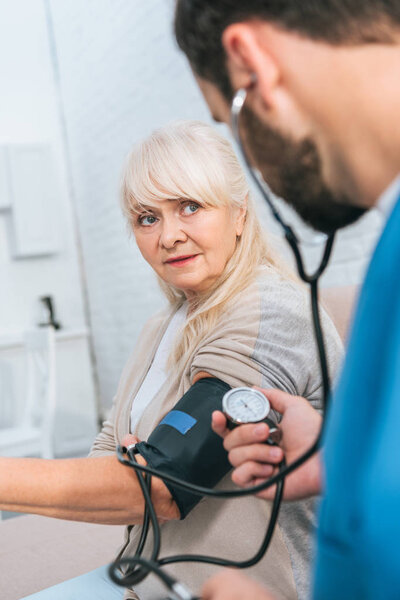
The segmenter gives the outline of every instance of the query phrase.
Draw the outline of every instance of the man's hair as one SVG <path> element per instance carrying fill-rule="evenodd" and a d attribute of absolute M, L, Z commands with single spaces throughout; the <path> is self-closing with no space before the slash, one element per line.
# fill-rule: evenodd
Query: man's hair
<path fill-rule="evenodd" d="M 381 43 L 394 43 L 400 26 L 400 0 L 177 0 L 175 18 L 175 34 L 179 46 L 186 55 L 195 73 L 201 77 L 214 83 L 227 99 L 231 98 L 232 90 L 225 64 L 226 58 L 221 39 L 223 31 L 230 24 L 252 20 L 265 20 L 284 30 L 296 33 L 316 41 L 321 41 L 334 45 L 351 45 Z"/>

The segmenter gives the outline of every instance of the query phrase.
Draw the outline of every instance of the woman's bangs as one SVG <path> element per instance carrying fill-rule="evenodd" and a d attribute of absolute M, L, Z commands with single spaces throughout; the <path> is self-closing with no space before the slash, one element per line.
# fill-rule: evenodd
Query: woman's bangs
<path fill-rule="evenodd" d="M 167 154 L 163 152 L 151 155 L 146 161 L 141 161 L 131 173 L 129 184 L 129 192 L 133 200 L 132 207 L 133 212 L 141 212 L 149 207 L 155 207 L 160 200 L 173 199 L 187 199 L 195 201 L 202 205 L 217 206 L 228 203 L 226 196 L 226 187 L 222 181 L 221 173 L 214 172 L 205 174 L 206 170 L 198 156 L 194 157 L 187 152 L 180 151 L 177 157 L 173 152 Z"/>
<path fill-rule="evenodd" d="M 123 194 L 124 201 L 130 213 L 136 215 L 142 213 L 150 208 L 155 208 L 160 200 L 169 199 L 173 196 L 166 186 L 160 184 L 160 180 L 157 180 L 151 172 L 148 165 L 142 160 L 142 157 L 132 154 L 129 160 L 129 165 L 125 175 Z"/>
<path fill-rule="evenodd" d="M 178 144 L 170 144 L 148 164 L 148 177 L 152 187 L 146 186 L 153 199 L 158 192 L 158 199 L 170 198 L 179 198 L 193 200 L 203 205 L 218 206 L 228 204 L 227 185 L 225 178 L 225 174 L 218 161 L 213 161 L 209 154 L 205 156 L 204 151 L 200 144 L 183 146 Z"/>

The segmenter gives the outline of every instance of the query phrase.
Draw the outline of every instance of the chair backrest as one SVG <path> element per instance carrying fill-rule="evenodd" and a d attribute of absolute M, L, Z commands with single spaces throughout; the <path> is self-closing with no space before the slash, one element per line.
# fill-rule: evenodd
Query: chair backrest
<path fill-rule="evenodd" d="M 45 433 L 52 428 L 55 415 L 56 391 L 56 368 L 55 345 L 55 331 L 51 325 L 43 328 L 27 331 L 24 336 L 26 356 L 26 400 L 23 418 L 23 425 L 41 427 Z"/>
<path fill-rule="evenodd" d="M 354 308 L 358 295 L 359 287 L 355 285 L 351 286 L 335 287 L 321 289 L 321 298 L 322 304 L 332 319 L 343 341 L 345 342 L 347 338 L 349 327 L 351 323 Z"/>

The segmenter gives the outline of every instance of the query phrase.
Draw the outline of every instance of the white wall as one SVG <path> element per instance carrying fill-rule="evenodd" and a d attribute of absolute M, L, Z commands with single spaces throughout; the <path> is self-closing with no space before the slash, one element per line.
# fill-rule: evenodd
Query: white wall
<path fill-rule="evenodd" d="M 49 143 L 53 150 L 55 176 L 58 192 L 57 204 L 54 208 L 55 217 L 54 226 L 57 232 L 58 252 L 52 256 L 12 261 L 6 227 L 7 212 L 0 212 L 0 333 L 5 334 L 17 332 L 35 324 L 38 317 L 37 300 L 40 295 L 54 295 L 58 317 L 65 327 L 83 327 L 84 316 L 77 257 L 61 140 L 56 98 L 43 0 L 0 0 L 0 63 L 1 83 L 0 106 L 0 145 L 35 143 Z"/>
<path fill-rule="evenodd" d="M 58 93 L 51 58 L 46 11 L 43 0 L 0 0 L 0 64 L 1 82 L 0 105 L 0 146 L 12 146 L 16 144 L 49 144 L 52 150 L 54 171 L 48 176 L 55 179 L 57 192 L 47 226 L 56 228 L 57 252 L 48 256 L 12 259 L 6 224 L 10 216 L 8 211 L 0 211 L 0 402 L 2 409 L 0 416 L 0 427 L 18 422 L 24 401 L 25 370 L 23 340 L 23 332 L 43 319 L 38 300 L 39 296 L 52 295 L 56 305 L 56 317 L 63 325 L 63 334 L 58 337 L 57 348 L 58 378 L 57 437 L 61 451 L 76 450 L 89 443 L 95 433 L 96 418 L 92 372 L 90 363 L 87 326 L 85 316 L 75 228 L 57 97 Z M 68 446 L 68 434 L 74 445 Z M 67 433 L 66 417 L 69 421 Z"/>
<path fill-rule="evenodd" d="M 91 0 L 86 2 L 51 0 L 50 4 L 54 27 L 75 192 L 79 216 L 88 284 L 90 308 L 103 403 L 110 404 L 121 369 L 146 319 L 161 306 L 163 300 L 150 270 L 129 238 L 118 205 L 118 184 L 124 158 L 135 141 L 146 135 L 155 127 L 178 117 L 208 119 L 208 114 L 189 73 L 184 60 L 175 48 L 171 33 L 171 3 L 163 1 Z"/>
<path fill-rule="evenodd" d="M 133 347 L 143 323 L 160 305 L 161 297 L 150 271 L 127 236 L 118 206 L 118 182 L 123 159 L 132 144 L 155 128 L 175 118 L 197 118 L 209 121 L 208 113 L 184 58 L 177 50 L 172 35 L 173 0 L 48 0 L 53 21 L 75 194 L 78 208 L 88 282 L 90 307 L 103 402 L 107 406 L 114 392 L 123 363 Z M 325 279 L 325 285 L 356 283 L 360 280 L 373 243 L 380 228 L 380 219 L 373 214 L 340 235 L 333 260 Z M 267 230 L 276 231 L 264 206 L 260 202 L 260 212 Z M 308 252 L 311 259 L 315 259 L 315 252 Z"/>

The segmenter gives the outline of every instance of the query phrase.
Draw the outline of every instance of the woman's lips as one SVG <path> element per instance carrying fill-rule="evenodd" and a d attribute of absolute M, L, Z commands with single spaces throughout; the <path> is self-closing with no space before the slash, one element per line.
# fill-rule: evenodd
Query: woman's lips
<path fill-rule="evenodd" d="M 185 265 L 194 260 L 199 255 L 186 255 L 184 256 L 178 257 L 165 261 L 165 264 L 175 267 L 180 267 Z"/>

